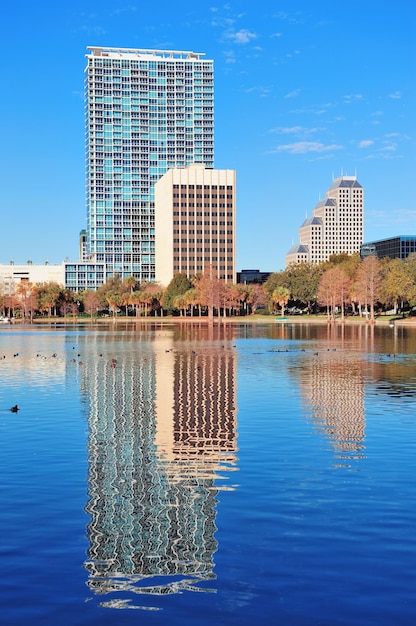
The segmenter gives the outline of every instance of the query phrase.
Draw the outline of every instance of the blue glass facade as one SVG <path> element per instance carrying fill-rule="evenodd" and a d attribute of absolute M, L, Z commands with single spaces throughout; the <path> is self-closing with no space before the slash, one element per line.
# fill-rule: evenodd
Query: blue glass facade
<path fill-rule="evenodd" d="M 105 265 L 105 280 L 117 274 L 123 279 L 131 275 L 140 281 L 155 280 L 155 261 L 154 184 L 170 168 L 200 163 L 211 169 L 214 165 L 214 102 L 213 61 L 201 59 L 203 55 L 190 52 L 136 50 L 88 47 L 85 79 L 86 117 L 87 252 L 89 260 Z"/>
<path fill-rule="evenodd" d="M 405 259 L 411 254 L 416 253 L 416 236 L 412 235 L 402 236 L 393 237 L 369 243 L 362 244 L 361 249 L 361 257 L 364 258 L 372 254 L 376 254 L 380 258 L 388 257 L 392 259 L 396 258 Z"/>

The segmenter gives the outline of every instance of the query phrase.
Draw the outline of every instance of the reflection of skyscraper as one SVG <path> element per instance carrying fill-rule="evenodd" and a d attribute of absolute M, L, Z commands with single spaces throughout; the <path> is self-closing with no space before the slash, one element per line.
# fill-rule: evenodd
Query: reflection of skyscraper
<path fill-rule="evenodd" d="M 317 355 L 313 366 L 309 365 L 302 370 L 301 393 L 307 402 L 316 425 L 323 430 L 333 445 L 336 452 L 346 458 L 360 454 L 364 446 L 365 435 L 364 384 L 360 354 L 355 361 L 351 354 L 344 355 L 333 351 Z"/>
<path fill-rule="evenodd" d="M 194 367 L 195 355 L 185 350 L 179 354 L 167 348 L 170 339 L 162 338 L 150 343 L 140 341 L 140 352 L 117 355 L 117 364 L 104 357 L 84 362 L 84 383 L 90 409 L 89 468 L 89 499 L 87 510 L 91 517 L 88 531 L 90 540 L 89 557 L 85 567 L 90 571 L 89 586 L 98 593 L 127 589 L 135 593 L 146 592 L 164 593 L 199 580 L 212 578 L 214 566 L 213 556 L 217 548 L 215 537 L 216 494 L 215 473 L 225 463 L 235 462 L 235 393 L 234 358 L 228 350 L 212 349 L 206 361 Z M 177 432 L 184 433 L 179 417 L 190 412 L 202 416 L 194 431 L 187 426 L 188 432 L 198 438 L 188 447 L 177 446 Z M 215 370 L 215 375 L 209 385 L 196 385 L 193 393 L 191 386 L 183 396 L 182 374 L 187 371 L 198 373 L 202 381 L 208 381 L 209 372 Z M 157 576 L 168 577 L 152 586 L 152 579 Z M 168 438 L 164 430 L 175 435 Z"/>

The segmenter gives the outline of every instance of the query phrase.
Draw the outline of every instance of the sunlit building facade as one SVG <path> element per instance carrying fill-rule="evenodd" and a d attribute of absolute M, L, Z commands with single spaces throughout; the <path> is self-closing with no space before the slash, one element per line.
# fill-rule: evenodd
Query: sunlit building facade
<path fill-rule="evenodd" d="M 213 61 L 203 59 L 204 54 L 190 52 L 94 47 L 88 47 L 85 75 L 86 116 L 87 220 L 87 243 L 89 260 L 105 265 L 105 279 L 115 275 L 125 278 L 132 275 L 139 281 L 155 280 L 155 246 L 154 185 L 169 168 L 183 168 L 193 163 L 203 164 L 207 168 L 214 168 L 214 104 Z"/>
<path fill-rule="evenodd" d="M 190 278 L 204 271 L 207 265 L 212 266 L 220 279 L 226 282 L 235 282 L 236 274 L 236 175 L 234 170 L 216 170 L 206 168 L 202 165 L 192 165 L 183 169 L 171 169 L 155 184 L 155 223 L 156 281 L 167 286 L 173 277 L 182 272 Z"/>
<path fill-rule="evenodd" d="M 364 189 L 355 176 L 342 176 L 333 180 L 332 184 L 326 193 L 326 197 L 318 202 L 312 212 L 312 216 L 305 219 L 299 230 L 299 242 L 291 247 L 286 256 L 286 267 L 293 263 L 299 263 L 306 262 L 316 264 L 326 261 L 331 255 L 344 253 L 349 254 L 359 253 L 363 241 L 364 205 Z"/>

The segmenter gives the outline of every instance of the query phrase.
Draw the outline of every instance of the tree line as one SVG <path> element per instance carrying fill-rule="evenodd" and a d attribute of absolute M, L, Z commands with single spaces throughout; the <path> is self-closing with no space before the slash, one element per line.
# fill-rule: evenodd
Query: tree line
<path fill-rule="evenodd" d="M 298 311 L 306 313 L 326 312 L 329 320 L 334 320 L 338 314 L 342 319 L 347 313 L 364 316 L 370 321 L 374 321 L 377 311 L 391 309 L 394 314 L 416 305 L 416 254 L 404 259 L 379 259 L 373 255 L 361 260 L 359 255 L 333 255 L 328 261 L 317 265 L 308 263 L 294 264 L 282 271 L 271 274 L 264 284 L 240 284 L 226 283 L 218 278 L 215 268 L 208 264 L 204 272 L 190 279 L 184 274 L 177 274 L 166 288 L 154 282 L 139 283 L 132 275 L 123 281 L 118 277 L 113 277 L 95 291 L 89 290 L 77 292 L 65 288 L 54 282 L 35 284 L 25 281 L 19 282 L 13 293 L 7 293 L 5 288 L 0 285 L 0 311 L 5 316 L 32 320 L 34 316 L 61 317 L 85 315 L 93 318 L 101 315 L 146 317 L 162 315 L 224 317 L 250 315 L 259 312 L 274 314 L 280 312 L 283 316 L 289 305 L 296 306 Z"/>
<path fill-rule="evenodd" d="M 290 300 L 311 313 L 325 310 L 329 320 L 334 320 L 337 314 L 343 319 L 347 313 L 364 316 L 370 321 L 374 322 L 377 312 L 388 311 L 397 316 L 398 312 L 409 311 L 416 303 L 416 255 L 412 254 L 404 260 L 387 258 L 379 259 L 375 254 L 362 259 L 358 253 L 353 255 L 341 254 L 331 256 L 327 262 L 315 265 L 307 263 L 293 264 L 281 272 L 272 274 L 265 283 L 264 287 L 273 306 L 280 305 L 282 312 Z"/>

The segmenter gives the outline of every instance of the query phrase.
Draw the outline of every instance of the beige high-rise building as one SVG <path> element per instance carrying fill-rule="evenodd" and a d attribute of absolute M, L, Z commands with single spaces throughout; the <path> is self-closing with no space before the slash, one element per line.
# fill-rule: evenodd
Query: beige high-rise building
<path fill-rule="evenodd" d="M 360 251 L 360 247 L 363 241 L 364 195 L 363 188 L 355 176 L 342 176 L 333 180 L 332 184 L 326 193 L 325 199 L 320 200 L 312 212 L 312 217 L 306 218 L 299 230 L 299 242 L 290 249 L 286 256 L 286 267 L 293 263 L 309 262 L 315 264 L 328 260 L 331 255 L 343 253 L 353 254 Z"/>
<path fill-rule="evenodd" d="M 185 273 L 189 278 L 204 271 L 206 265 L 212 265 L 217 271 L 218 277 L 227 282 L 235 282 L 236 278 L 236 174 L 234 170 L 226 170 L 206 169 L 203 165 L 195 164 L 182 169 L 176 168 L 170 169 L 155 185 L 155 273 L 156 281 L 165 286 L 179 273 Z"/>

